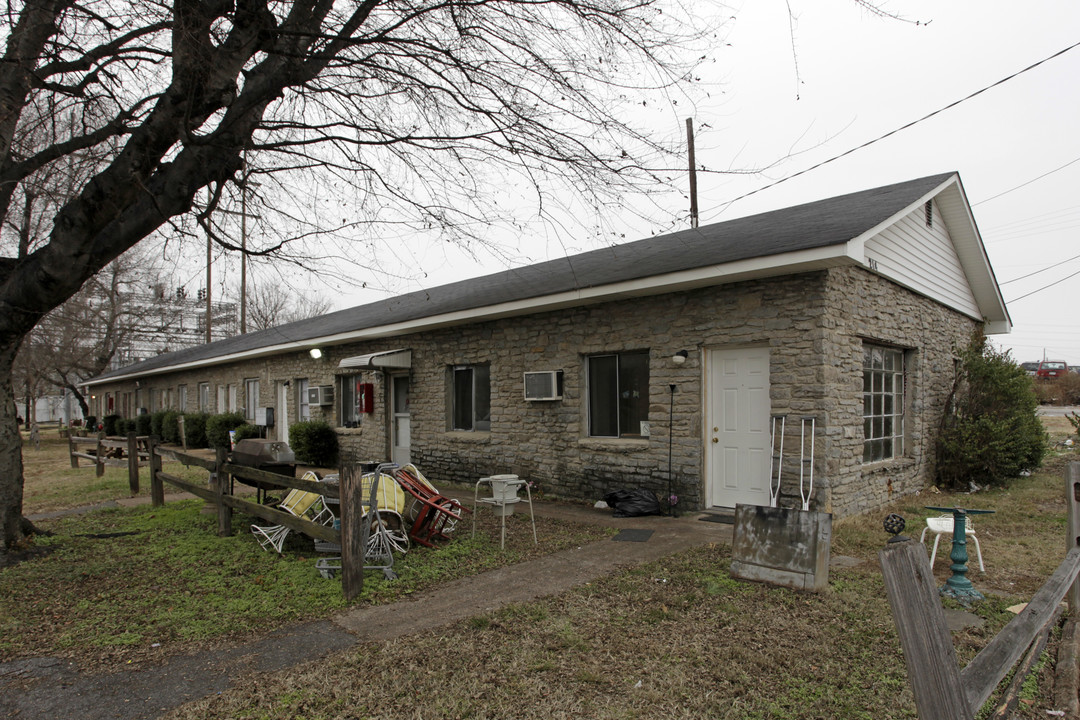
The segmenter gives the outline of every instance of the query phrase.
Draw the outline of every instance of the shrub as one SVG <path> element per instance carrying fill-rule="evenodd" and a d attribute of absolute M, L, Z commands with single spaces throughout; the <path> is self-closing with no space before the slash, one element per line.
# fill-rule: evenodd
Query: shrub
<path fill-rule="evenodd" d="M 184 414 L 184 421 L 186 441 L 189 448 L 204 448 L 208 447 L 207 438 L 207 422 L 209 417 L 209 413 L 198 412 Z"/>
<path fill-rule="evenodd" d="M 151 415 L 144 413 L 136 416 L 135 421 L 135 431 L 138 436 L 147 436 L 151 434 Z"/>
<path fill-rule="evenodd" d="M 134 420 L 130 419 L 121 418 L 116 421 L 116 435 L 125 436 L 130 432 L 134 432 Z"/>
<path fill-rule="evenodd" d="M 331 426 L 325 421 L 301 421 L 289 426 L 289 434 L 290 446 L 294 453 L 298 462 L 321 467 L 336 467 L 338 460 L 338 437 Z"/>
<path fill-rule="evenodd" d="M 167 411 L 163 410 L 159 410 L 150 415 L 151 421 L 150 420 L 151 425 L 150 434 L 163 439 L 163 421 Z"/>
<path fill-rule="evenodd" d="M 970 484 L 1003 486 L 1022 472 L 1033 470 L 1040 465 L 1047 446 L 1046 434 L 1036 414 L 1039 403 L 1026 372 L 1012 361 L 1007 351 L 999 351 L 988 344 L 979 331 L 960 353 L 960 361 L 937 443 L 936 484 L 953 489 L 967 489 Z"/>
<path fill-rule="evenodd" d="M 236 442 L 244 439 L 261 437 L 261 432 L 260 427 L 245 423 L 236 428 L 234 437 Z"/>
<path fill-rule="evenodd" d="M 230 449 L 229 432 L 245 424 L 245 418 L 241 412 L 231 412 L 210 416 L 206 422 L 205 429 L 208 445 L 213 448 Z"/>
<path fill-rule="evenodd" d="M 162 419 L 161 438 L 164 443 L 175 444 L 180 444 L 180 439 L 178 419 L 180 415 L 177 411 L 168 410 L 164 412 Z"/>
<path fill-rule="evenodd" d="M 85 426 L 90 432 L 96 431 L 98 421 L 96 416 L 87 416 L 85 419 Z"/>
<path fill-rule="evenodd" d="M 116 414 L 108 414 L 101 419 L 104 427 L 104 431 L 107 436 L 114 436 L 118 434 L 117 422 L 122 419 Z"/>

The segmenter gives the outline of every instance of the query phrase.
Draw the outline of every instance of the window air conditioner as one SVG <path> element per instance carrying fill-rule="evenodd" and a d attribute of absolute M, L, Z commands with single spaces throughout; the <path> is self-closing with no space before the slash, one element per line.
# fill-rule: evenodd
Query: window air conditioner
<path fill-rule="evenodd" d="M 546 401 L 562 399 L 562 370 L 557 371 L 537 371 L 524 373 L 524 399 L 528 401 Z"/>
<path fill-rule="evenodd" d="M 333 404 L 333 386 L 316 386 L 308 388 L 308 404 L 313 405 L 324 406 Z"/>

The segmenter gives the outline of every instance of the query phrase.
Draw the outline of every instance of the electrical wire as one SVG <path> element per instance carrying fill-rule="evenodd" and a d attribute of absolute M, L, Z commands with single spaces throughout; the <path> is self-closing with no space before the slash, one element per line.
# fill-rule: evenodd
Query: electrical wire
<path fill-rule="evenodd" d="M 991 197 L 972 204 L 972 207 L 974 207 L 1001 197 L 1014 191 L 1022 188 L 1039 180 L 1068 167 L 1076 162 L 1080 161 L 1080 156 L 1059 167 L 1049 171 L 1033 179 Z"/>
<path fill-rule="evenodd" d="M 957 106 L 1046 63 L 1080 46 L 1079 41 L 1055 53 L 943 107 L 891 131 L 805 169 L 739 196 L 725 203 L 715 215 L 721 214 L 734 203 L 753 195 L 810 172 L 830 163 L 847 156 L 914 126 Z"/>
<path fill-rule="evenodd" d="M 1080 271 L 1077 271 L 1058 280 L 1035 290 L 1007 301 L 1009 303 L 1013 303 L 1050 288 L 1076 276 L 1080 275 Z"/>
<path fill-rule="evenodd" d="M 1076 255 L 1063 261 L 1061 261 L 1019 277 L 999 283 L 999 286 L 1003 286 L 1017 281 L 1022 280 L 1052 269 L 1059 267 L 1065 263 L 1078 259 L 1080 259 L 1080 255 Z"/>

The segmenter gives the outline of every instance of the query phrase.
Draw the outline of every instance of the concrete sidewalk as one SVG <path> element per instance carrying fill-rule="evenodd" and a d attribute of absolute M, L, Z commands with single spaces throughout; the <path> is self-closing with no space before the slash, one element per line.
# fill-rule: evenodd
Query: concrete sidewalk
<path fill-rule="evenodd" d="M 0 716 L 33 719 L 80 717 L 89 720 L 153 718 L 181 704 L 252 681 L 255 673 L 283 670 L 365 642 L 380 642 L 438 628 L 507 605 L 554 595 L 622 569 L 710 543 L 730 543 L 731 525 L 700 521 L 703 512 L 680 517 L 611 518 L 611 511 L 558 503 L 535 503 L 536 514 L 575 522 L 654 531 L 645 542 L 600 541 L 523 563 L 455 581 L 389 605 L 351 608 L 329 619 L 294 625 L 219 651 L 171 656 L 163 661 L 83 673 L 67 661 L 55 658 L 33 658 L 0 664 Z"/>

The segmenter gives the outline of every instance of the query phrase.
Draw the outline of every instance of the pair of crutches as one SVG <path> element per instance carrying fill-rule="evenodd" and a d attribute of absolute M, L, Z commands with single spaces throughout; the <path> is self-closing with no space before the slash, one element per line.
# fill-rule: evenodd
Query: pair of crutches
<path fill-rule="evenodd" d="M 799 488 L 803 511 L 809 510 L 809 503 L 813 490 L 816 417 L 803 415 L 800 419 L 800 445 Z M 772 451 L 770 456 L 769 489 L 770 507 L 777 507 L 780 492 L 783 463 L 784 441 L 787 415 L 772 415 L 771 420 L 771 431 Z M 809 457 L 807 457 L 807 442 L 809 438 Z"/>

